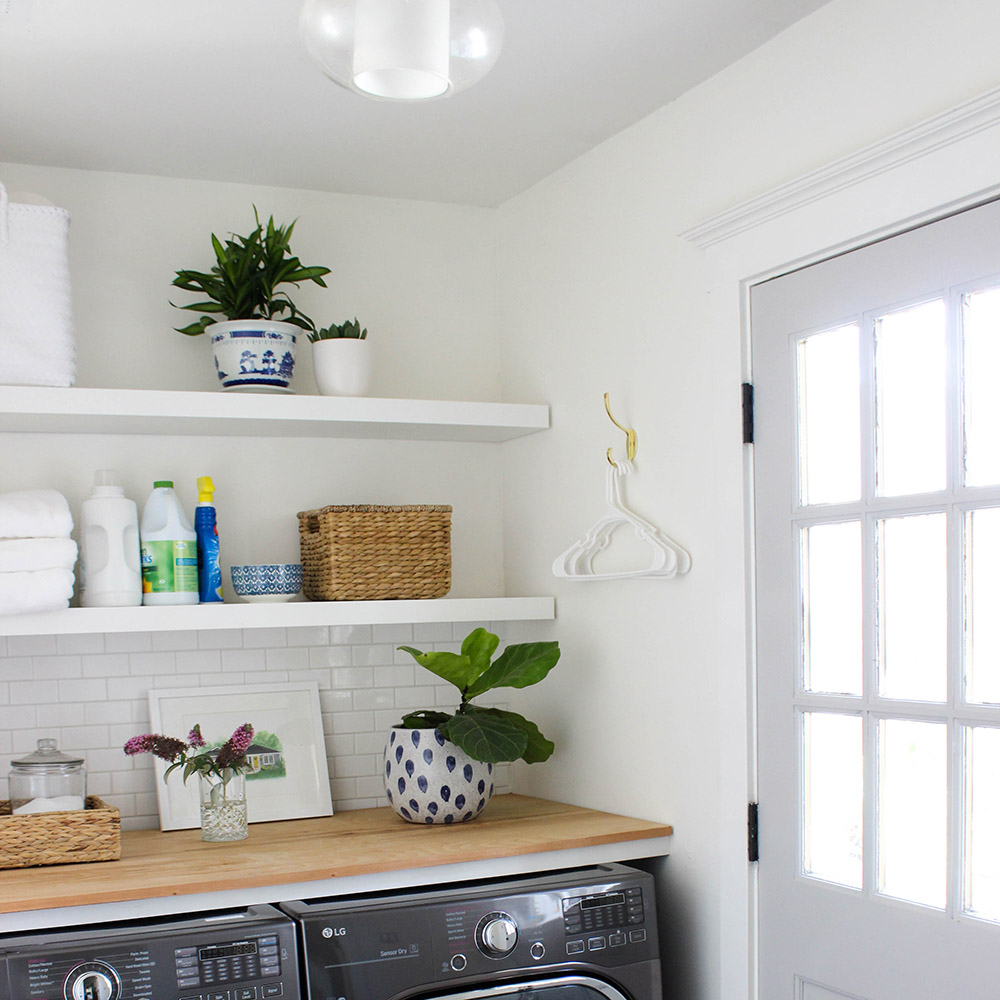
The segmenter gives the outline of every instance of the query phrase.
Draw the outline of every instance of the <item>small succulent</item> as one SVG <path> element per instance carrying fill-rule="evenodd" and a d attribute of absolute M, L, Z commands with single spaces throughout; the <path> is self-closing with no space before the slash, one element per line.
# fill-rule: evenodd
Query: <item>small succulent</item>
<path fill-rule="evenodd" d="M 316 342 L 320 340 L 339 339 L 365 339 L 367 335 L 367 328 L 363 329 L 356 317 L 353 321 L 346 320 L 341 324 L 332 324 L 328 327 L 319 329 L 308 334 L 309 342 Z"/>

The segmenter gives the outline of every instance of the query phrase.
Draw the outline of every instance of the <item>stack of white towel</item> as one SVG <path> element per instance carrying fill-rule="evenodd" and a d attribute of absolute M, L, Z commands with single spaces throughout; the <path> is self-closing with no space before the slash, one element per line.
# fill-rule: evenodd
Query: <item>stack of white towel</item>
<path fill-rule="evenodd" d="M 74 567 L 77 557 L 77 544 L 70 537 L 73 526 L 72 516 L 66 498 L 55 490 L 31 490 L 0 494 L 0 615 L 22 614 L 58 610 L 68 606 L 74 587 Z"/>

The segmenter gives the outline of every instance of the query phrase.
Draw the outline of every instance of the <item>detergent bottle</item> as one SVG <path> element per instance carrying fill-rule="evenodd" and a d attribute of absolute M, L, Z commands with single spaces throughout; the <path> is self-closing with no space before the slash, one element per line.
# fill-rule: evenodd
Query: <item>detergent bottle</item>
<path fill-rule="evenodd" d="M 196 535 L 173 489 L 173 481 L 154 481 L 154 488 L 143 510 L 140 527 L 143 592 L 143 605 L 197 604 L 199 599 Z"/>
<path fill-rule="evenodd" d="M 197 478 L 198 500 L 195 510 L 195 527 L 197 545 L 199 599 L 201 603 L 223 602 L 219 537 L 216 510 L 214 503 L 214 485 L 211 477 L 206 476 Z"/>

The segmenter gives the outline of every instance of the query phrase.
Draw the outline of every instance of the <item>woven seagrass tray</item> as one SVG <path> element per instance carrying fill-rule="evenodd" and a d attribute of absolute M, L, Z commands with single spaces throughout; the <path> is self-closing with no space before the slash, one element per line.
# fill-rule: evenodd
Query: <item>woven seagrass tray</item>
<path fill-rule="evenodd" d="M 12 815 L 10 801 L 0 799 L 0 869 L 99 861 L 120 860 L 120 810 L 108 805 L 98 797 L 87 796 L 85 810 Z"/>
<path fill-rule="evenodd" d="M 451 587 L 451 505 L 334 505 L 298 513 L 304 595 L 311 600 L 364 600 L 437 598 L 445 595 Z"/>

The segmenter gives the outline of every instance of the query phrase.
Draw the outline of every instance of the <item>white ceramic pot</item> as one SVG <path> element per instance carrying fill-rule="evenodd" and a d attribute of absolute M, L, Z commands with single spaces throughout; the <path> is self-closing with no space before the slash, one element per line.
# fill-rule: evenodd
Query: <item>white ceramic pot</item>
<path fill-rule="evenodd" d="M 217 374 L 222 390 L 263 391 L 292 391 L 289 387 L 294 371 L 296 342 L 303 331 L 293 324 L 263 319 L 225 321 L 210 325 L 205 329 L 212 343 Z"/>
<path fill-rule="evenodd" d="M 494 792 L 493 765 L 472 759 L 454 744 L 444 738 L 437 729 L 408 729 L 398 726 L 390 730 L 384 753 L 384 776 L 387 798 L 397 814 L 409 822 L 428 824 L 450 824 L 472 820 L 484 809 Z"/>
<path fill-rule="evenodd" d="M 370 385 L 372 366 L 370 345 L 367 339 L 351 338 L 335 338 L 315 341 L 312 345 L 315 378 L 321 394 L 356 396 L 367 394 Z"/>

